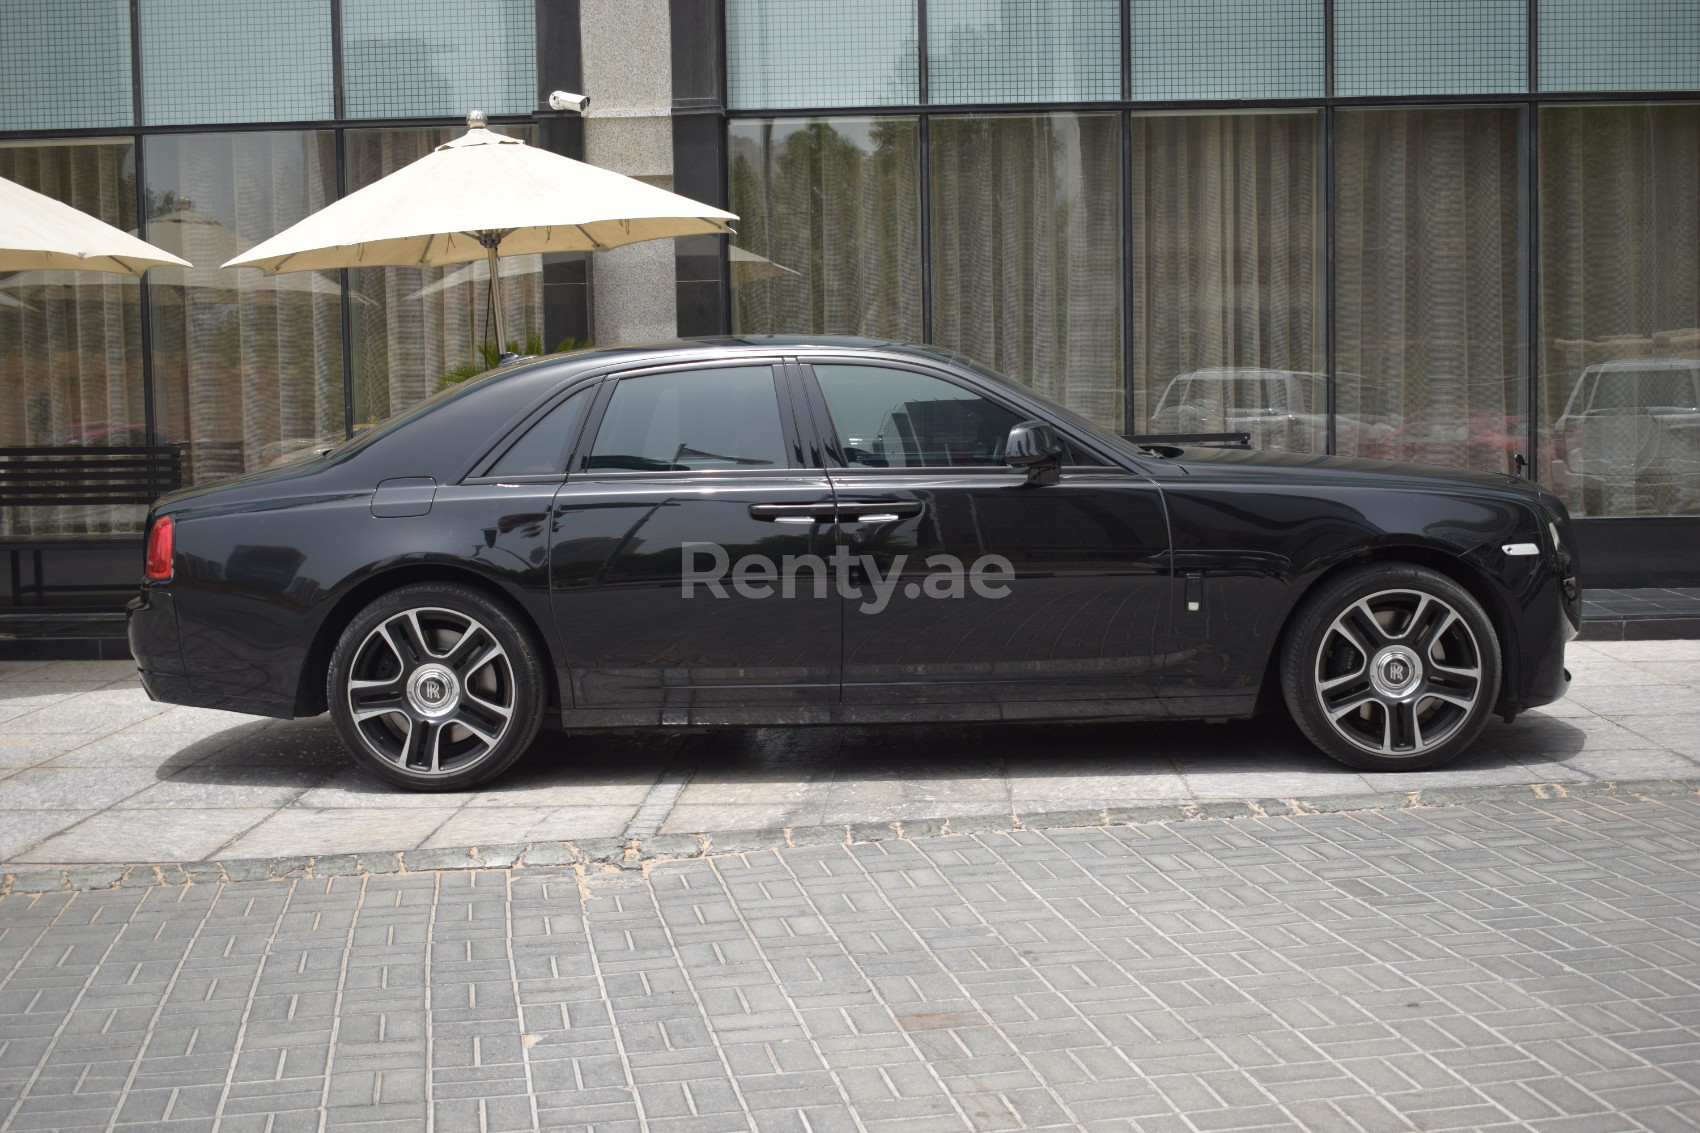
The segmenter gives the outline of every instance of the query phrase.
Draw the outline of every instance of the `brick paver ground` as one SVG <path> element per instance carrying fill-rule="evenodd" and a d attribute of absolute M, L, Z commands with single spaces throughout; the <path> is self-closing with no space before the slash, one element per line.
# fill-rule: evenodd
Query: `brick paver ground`
<path fill-rule="evenodd" d="M 902 1130 L 1076 1129 L 1187 1133 L 1220 1130 L 1535 1130 L 1563 1133 L 1700 1129 L 1700 795 L 1679 791 L 1654 798 L 1607 794 L 1325 814 L 1022 831 L 782 848 L 617 868 L 464 870 L 13 894 L 0 899 L 0 1124 L 9 1129 L 308 1130 Z"/>

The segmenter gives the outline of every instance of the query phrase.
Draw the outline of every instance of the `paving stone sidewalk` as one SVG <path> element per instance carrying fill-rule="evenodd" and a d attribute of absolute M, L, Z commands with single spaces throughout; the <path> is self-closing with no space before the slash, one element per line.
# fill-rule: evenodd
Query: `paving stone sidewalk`
<path fill-rule="evenodd" d="M 1700 794 L 1642 797 L 1594 793 L 1445 807 L 996 833 L 765 850 L 621 869 L 468 870 L 25 894 L 0 897 L 0 1127 L 23 1129 L 294 1130 L 896 1131 L 1037 1129 L 1198 1133 L 1215 1130 L 1531 1130 L 1566 1133 L 1700 1129 Z"/>
<path fill-rule="evenodd" d="M 1700 640 L 1575 643 L 1567 654 L 1575 679 L 1569 699 L 1524 715 L 1513 725 L 1492 721 L 1473 751 L 1437 772 L 1363 775 L 1318 754 L 1282 716 L 1232 724 L 745 729 L 686 735 L 657 732 L 569 735 L 547 732 L 509 773 L 482 790 L 411 796 L 353 767 L 326 719 L 274 721 L 148 702 L 126 662 L 0 663 L 0 866 L 277 860 L 316 855 L 431 850 L 900 821 L 909 822 L 1229 800 L 1307 798 L 1603 779 L 1700 778 Z"/>

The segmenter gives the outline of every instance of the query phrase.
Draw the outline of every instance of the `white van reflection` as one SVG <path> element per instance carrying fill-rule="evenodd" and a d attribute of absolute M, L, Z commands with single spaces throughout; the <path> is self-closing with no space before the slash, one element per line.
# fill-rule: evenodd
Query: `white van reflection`
<path fill-rule="evenodd" d="M 1150 418 L 1150 433 L 1247 432 L 1253 448 L 1271 451 L 1326 452 L 1327 436 L 1327 376 L 1320 373 L 1277 369 L 1236 367 L 1204 369 L 1182 374 L 1170 380 Z M 1339 452 L 1350 453 L 1386 435 L 1400 422 L 1385 409 L 1378 388 L 1354 374 L 1341 374 L 1337 386 L 1336 444 Z"/>
<path fill-rule="evenodd" d="M 1700 361 L 1689 359 L 1640 359 L 1601 363 L 1585 368 L 1556 423 L 1557 442 L 1553 466 L 1553 482 L 1568 485 L 1577 512 L 1592 515 L 1664 515 L 1700 512 Z"/>

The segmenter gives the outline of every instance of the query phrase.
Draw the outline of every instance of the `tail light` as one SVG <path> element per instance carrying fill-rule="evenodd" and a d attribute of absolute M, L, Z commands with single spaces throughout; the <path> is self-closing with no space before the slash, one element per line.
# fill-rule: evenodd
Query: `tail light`
<path fill-rule="evenodd" d="M 145 566 L 145 577 L 151 580 L 170 580 L 173 572 L 174 521 L 170 516 L 157 518 L 150 531 L 147 544 Z"/>

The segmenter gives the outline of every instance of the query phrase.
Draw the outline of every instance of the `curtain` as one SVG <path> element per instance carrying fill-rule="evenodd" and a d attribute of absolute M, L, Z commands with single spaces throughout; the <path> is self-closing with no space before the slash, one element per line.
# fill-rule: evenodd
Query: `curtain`
<path fill-rule="evenodd" d="M 140 356 L 140 285 L 136 279 L 107 273 L 72 271 L 33 271 L 0 276 L 0 447 L 119 446 L 148 444 Z M 0 145 L 0 176 L 73 206 L 119 228 L 135 231 L 134 145 L 128 140 L 94 140 Z M 137 532 L 146 508 L 136 505 L 72 505 L 59 507 L 0 508 L 0 535 Z"/>
<path fill-rule="evenodd" d="M 1700 185 L 1700 105 L 1660 105 L 1545 107 L 1539 113 L 1541 431 L 1555 446 L 1543 476 L 1578 513 L 1593 515 L 1700 514 Z"/>
<path fill-rule="evenodd" d="M 921 337 L 918 126 L 912 118 L 863 118 L 802 121 L 746 120 L 729 124 L 731 210 L 742 217 L 730 251 L 736 333 L 846 333 L 915 341 Z"/>
<path fill-rule="evenodd" d="M 939 118 L 931 124 L 932 275 L 935 341 L 986 362 L 1115 431 L 1123 426 L 1123 384 L 1121 342 L 1119 120 L 1115 113 Z"/>
<path fill-rule="evenodd" d="M 1319 114 L 1289 113 L 1136 115 L 1132 118 L 1133 289 L 1134 431 L 1169 431 L 1151 418 L 1172 385 L 1227 415 L 1228 422 L 1242 428 L 1246 422 L 1231 415 L 1240 390 L 1261 401 L 1301 401 L 1304 418 L 1279 432 L 1259 431 L 1255 440 L 1264 447 L 1321 452 L 1326 432 L 1309 391 L 1323 367 L 1319 176 Z"/>
<path fill-rule="evenodd" d="M 532 255 L 500 258 L 498 276 L 507 342 L 497 346 L 488 308 L 488 269 L 483 261 L 444 268 L 374 268 L 350 270 L 350 285 L 355 427 L 360 428 L 406 409 L 449 383 L 486 369 L 492 359 L 479 351 L 481 346 L 493 354 L 508 346 L 523 354 L 554 351 L 560 344 L 542 342 L 542 256 Z M 421 158 L 438 145 L 464 133 L 459 127 L 349 131 L 346 136 L 349 192 L 353 192 Z M 529 127 L 496 127 L 497 131 L 534 144 L 536 131 Z"/>
<path fill-rule="evenodd" d="M 153 269 L 149 275 L 158 420 L 185 438 L 185 477 L 189 484 L 268 466 L 344 435 L 340 287 L 335 272 L 297 272 L 268 277 L 255 268 L 222 269 L 226 260 L 325 206 L 336 196 L 334 137 L 329 131 L 154 136 L 146 139 L 146 239 L 189 260 L 194 267 Z"/>
<path fill-rule="evenodd" d="M 1520 111 L 1514 108 L 1346 109 L 1336 118 L 1338 452 L 1509 472 L 1527 434 L 1519 411 L 1518 132 Z"/>

